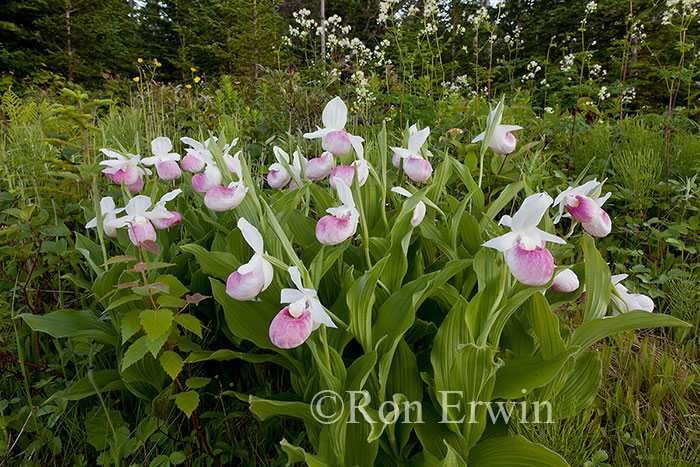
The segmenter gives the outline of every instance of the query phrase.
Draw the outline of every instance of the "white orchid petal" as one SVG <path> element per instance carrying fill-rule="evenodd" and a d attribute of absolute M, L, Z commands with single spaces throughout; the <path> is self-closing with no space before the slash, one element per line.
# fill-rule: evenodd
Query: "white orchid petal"
<path fill-rule="evenodd" d="M 252 249 L 258 254 L 264 254 L 264 244 L 263 239 L 261 235 L 257 229 L 244 218 L 242 216 L 238 221 L 237 225 L 241 232 L 245 240 Z"/>
<path fill-rule="evenodd" d="M 328 314 L 327 314 L 319 300 L 315 299 L 310 299 L 309 301 L 311 305 L 311 317 L 315 324 L 316 323 L 325 325 L 328 327 L 333 328 L 337 327 Z"/>
<path fill-rule="evenodd" d="M 546 193 L 537 193 L 527 197 L 523 202 L 520 208 L 513 217 L 511 228 L 517 232 L 526 230 L 537 226 L 552 203 L 552 198 Z"/>
<path fill-rule="evenodd" d="M 518 234 L 514 232 L 510 232 L 500 236 L 492 239 L 482 244 L 482 246 L 495 249 L 499 251 L 504 252 L 509 250 L 516 245 Z"/>
<path fill-rule="evenodd" d="M 391 191 L 398 194 L 402 195 L 406 197 L 411 197 L 412 195 L 409 191 L 402 187 L 392 187 Z"/>
<path fill-rule="evenodd" d="M 280 303 L 294 303 L 306 297 L 300 290 L 286 288 L 281 290 L 280 299 Z"/>
<path fill-rule="evenodd" d="M 414 153 L 418 154 L 421 148 L 425 143 L 430 134 L 430 128 L 426 127 L 410 135 L 408 142 L 408 150 Z"/>
<path fill-rule="evenodd" d="M 355 208 L 355 203 L 350 189 L 340 177 L 334 177 L 334 181 L 337 190 L 338 196 L 344 207 L 351 208 Z"/>
<path fill-rule="evenodd" d="M 325 127 L 334 130 L 342 130 L 347 122 L 347 106 L 339 97 L 335 97 L 326 104 L 322 113 L 322 121 Z"/>

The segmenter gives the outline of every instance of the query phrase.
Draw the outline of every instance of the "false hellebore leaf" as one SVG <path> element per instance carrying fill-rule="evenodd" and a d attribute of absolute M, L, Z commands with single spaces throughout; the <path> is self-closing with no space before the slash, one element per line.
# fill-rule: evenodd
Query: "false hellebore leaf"
<path fill-rule="evenodd" d="M 273 269 L 268 260 L 264 258 L 264 246 L 263 239 L 259 231 L 244 218 L 240 218 L 238 222 L 238 226 L 244 238 L 253 250 L 254 254 L 248 263 L 241 266 L 235 271 L 228 276 L 226 287 L 226 293 L 231 297 L 240 301 L 250 300 L 254 298 L 269 286 L 273 277 Z"/>
<path fill-rule="evenodd" d="M 272 343 L 279 348 L 288 349 L 298 347 L 310 336 L 311 332 L 323 324 L 328 327 L 337 328 L 316 297 L 316 290 L 303 287 L 300 273 L 297 267 L 290 267 L 288 271 L 296 289 L 281 289 L 280 302 L 290 304 L 281 310 L 270 323 L 269 336 Z"/>
<path fill-rule="evenodd" d="M 543 231 L 536 227 L 552 203 L 552 199 L 547 193 L 537 193 L 526 198 L 517 213 L 512 218 L 506 214 L 499 220 L 499 225 L 504 225 L 511 228 L 511 232 L 485 242 L 483 246 L 495 249 L 504 253 L 506 262 L 512 275 L 521 283 L 532 286 L 540 286 L 546 284 L 552 277 L 554 269 L 554 263 L 552 255 L 545 247 L 546 241 L 562 244 L 566 243 L 563 239 Z"/>

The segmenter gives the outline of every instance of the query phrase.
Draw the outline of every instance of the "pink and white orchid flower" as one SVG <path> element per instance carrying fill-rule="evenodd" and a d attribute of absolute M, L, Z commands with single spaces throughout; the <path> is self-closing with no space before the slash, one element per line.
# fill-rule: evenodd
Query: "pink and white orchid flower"
<path fill-rule="evenodd" d="M 552 199 L 547 193 L 536 193 L 526 198 L 517 213 L 512 218 L 506 214 L 499 220 L 499 225 L 505 225 L 511 228 L 511 232 L 485 242 L 483 246 L 504 252 L 505 260 L 513 276 L 521 283 L 532 286 L 540 286 L 546 284 L 552 277 L 554 269 L 554 263 L 552 255 L 545 247 L 547 241 L 555 243 L 566 244 L 564 240 L 554 235 L 541 230 L 537 226 L 552 203 Z"/>
<path fill-rule="evenodd" d="M 227 167 L 232 173 L 237 176 L 238 180 L 229 183 L 227 187 L 216 185 L 207 189 L 204 199 L 205 205 L 210 209 L 216 212 L 223 212 L 235 208 L 243 201 L 248 190 L 242 179 L 242 167 L 239 157 L 242 151 L 238 151 L 234 156 L 228 156 L 229 160 L 226 161 Z"/>
<path fill-rule="evenodd" d="M 419 201 L 415 206 L 411 223 L 414 228 L 418 226 L 422 221 L 426 213 L 426 206 L 423 201 Z M 394 187 L 390 190 L 393 192 L 409 198 L 413 195 L 409 191 L 402 187 Z"/>
<path fill-rule="evenodd" d="M 629 276 L 626 273 L 612 276 L 612 283 L 619 297 L 613 293 L 611 296 L 611 301 L 613 308 L 613 315 L 618 315 L 629 311 L 638 310 L 653 312 L 654 308 L 654 303 L 651 298 L 645 295 L 637 293 L 630 293 L 626 287 L 621 282 Z"/>
<path fill-rule="evenodd" d="M 289 154 L 277 146 L 273 146 L 273 152 L 278 162 L 272 164 L 269 168 L 270 171 L 267 177 L 268 184 L 273 188 L 281 189 L 290 184 L 290 189 L 294 189 L 298 187 L 292 177 L 300 181 L 301 167 L 301 159 L 305 159 L 300 155 L 299 151 L 294 151 L 293 155 L 293 159 L 290 164 Z M 291 172 L 282 164 L 284 159 Z"/>
<path fill-rule="evenodd" d="M 207 164 L 204 172 L 193 175 L 191 182 L 194 190 L 200 193 L 206 193 L 210 188 L 221 185 L 223 180 L 223 176 L 220 170 L 213 161 Z"/>
<path fill-rule="evenodd" d="M 326 209 L 330 215 L 325 216 L 318 221 L 315 230 L 318 241 L 325 245 L 336 245 L 341 243 L 355 234 L 359 220 L 359 213 L 355 207 L 355 205 L 350 188 L 339 178 L 332 179 L 336 186 L 339 198 L 342 203 L 342 206 Z"/>
<path fill-rule="evenodd" d="M 155 241 L 157 237 L 155 230 L 151 222 L 163 219 L 168 219 L 174 216 L 161 205 L 156 204 L 153 209 L 149 210 L 153 204 L 149 196 L 138 195 L 131 199 L 125 208 L 126 215 L 119 218 L 111 224 L 116 228 L 124 227 L 128 227 L 129 237 L 133 244 L 138 246 L 146 241 Z"/>
<path fill-rule="evenodd" d="M 117 237 L 116 229 L 113 224 L 117 219 L 116 215 L 124 211 L 124 208 L 116 208 L 114 201 L 112 197 L 103 197 L 100 201 L 100 207 L 103 230 L 106 235 L 113 238 Z M 97 228 L 97 216 L 88 222 L 85 226 L 87 228 Z"/>
<path fill-rule="evenodd" d="M 190 147 L 185 149 L 186 155 L 182 161 L 182 169 L 193 174 L 199 172 L 204 168 L 206 164 L 211 164 L 213 161 L 213 157 L 208 147 L 212 141 L 216 141 L 216 137 L 210 137 L 203 143 L 189 137 L 183 137 L 179 140 Z"/>
<path fill-rule="evenodd" d="M 228 276 L 226 287 L 226 293 L 235 300 L 244 301 L 253 299 L 263 291 L 271 284 L 273 277 L 273 268 L 269 261 L 263 256 L 265 255 L 263 239 L 259 231 L 244 218 L 240 218 L 237 225 L 243 235 L 244 239 L 253 250 L 254 254 L 247 264 L 242 265 L 235 271 Z"/>
<path fill-rule="evenodd" d="M 517 125 L 501 125 L 502 114 L 500 114 L 495 122 L 495 127 L 488 145 L 497 153 L 502 154 L 508 154 L 514 151 L 518 142 L 515 137 L 511 132 L 522 129 L 522 127 Z M 497 107 L 490 111 L 487 120 L 487 128 L 489 128 L 495 118 L 499 108 Z M 484 140 L 486 134 L 486 130 L 475 137 L 470 143 L 475 143 Z"/>
<path fill-rule="evenodd" d="M 172 200 L 179 195 L 182 191 L 181 189 L 177 189 L 163 195 L 160 200 L 156 203 L 156 207 L 161 208 L 173 215 L 169 218 L 155 218 L 151 220 L 156 229 L 160 230 L 172 227 L 180 223 L 181 221 L 181 215 L 176 211 L 168 211 L 166 207 L 165 208 L 166 203 Z"/>
<path fill-rule="evenodd" d="M 272 321 L 269 328 L 269 336 L 272 343 L 278 348 L 289 349 L 297 347 L 304 343 L 313 330 L 317 329 L 321 324 L 333 328 L 337 328 L 317 298 L 317 293 L 314 289 L 304 288 L 298 267 L 290 267 L 288 271 L 296 289 L 285 288 L 281 290 L 280 303 L 290 303 L 278 313 Z"/>
<path fill-rule="evenodd" d="M 181 159 L 179 153 L 170 152 L 173 148 L 171 140 L 166 137 L 158 137 L 151 141 L 151 148 L 154 155 L 150 157 L 145 158 L 141 161 L 144 165 L 149 166 L 155 165 L 159 177 L 165 180 L 173 180 L 181 177 L 181 170 L 177 162 Z"/>
<path fill-rule="evenodd" d="M 305 176 L 309 179 L 315 181 L 319 181 L 327 177 L 332 171 L 334 167 L 334 163 L 333 154 L 327 151 L 325 151 L 320 157 L 314 158 L 308 161 L 305 166 Z"/>
<path fill-rule="evenodd" d="M 560 193 L 557 197 L 554 204 L 559 206 L 559 213 L 554 220 L 555 225 L 564 217 L 571 217 L 582 224 L 585 231 L 594 236 L 599 237 L 604 237 L 610 233 L 612 225 L 609 215 L 602 209 L 602 205 L 608 200 L 612 193 L 608 193 L 604 196 L 600 197 L 602 187 L 602 183 L 594 179 L 578 187 L 570 187 Z"/>
<path fill-rule="evenodd" d="M 554 278 L 552 284 L 550 288 L 558 292 L 568 293 L 574 291 L 578 289 L 580 284 L 578 277 L 571 269 L 566 269 L 559 272 Z"/>
<path fill-rule="evenodd" d="M 369 163 L 362 157 L 360 157 L 350 165 L 340 165 L 332 169 L 330 176 L 330 184 L 332 188 L 337 190 L 334 180 L 337 178 L 342 180 L 347 186 L 351 186 L 354 180 L 355 172 L 357 171 L 359 186 L 363 186 L 367 181 L 369 174 Z"/>
<path fill-rule="evenodd" d="M 395 155 L 398 155 L 403 161 L 403 167 L 404 171 L 409 178 L 416 182 L 424 182 L 429 178 L 432 173 L 433 169 L 429 161 L 423 157 L 421 149 L 430 134 L 430 128 L 426 127 L 421 130 L 417 130 L 412 133 L 409 128 L 410 137 L 407 144 L 408 148 L 395 147 L 391 147 Z M 425 155 L 429 156 L 433 154 L 426 150 Z"/>
<path fill-rule="evenodd" d="M 111 150 L 102 148 L 100 151 L 112 160 L 105 160 L 98 163 L 107 167 L 101 171 L 108 177 L 120 186 L 123 181 L 131 194 L 138 193 L 143 186 L 142 174 L 149 174 L 153 173 L 148 169 L 145 170 L 138 166 L 140 160 L 140 156 L 128 153 L 123 155 Z"/>
<path fill-rule="evenodd" d="M 348 153 L 351 147 L 354 148 L 358 157 L 363 157 L 363 149 L 362 144 L 364 140 L 362 137 L 351 135 L 343 130 L 347 122 L 347 105 L 337 96 L 327 103 L 322 113 L 322 120 L 324 128 L 319 127 L 316 131 L 303 134 L 304 138 L 311 139 L 322 138 L 322 148 L 327 151 L 337 156 L 342 156 Z"/>

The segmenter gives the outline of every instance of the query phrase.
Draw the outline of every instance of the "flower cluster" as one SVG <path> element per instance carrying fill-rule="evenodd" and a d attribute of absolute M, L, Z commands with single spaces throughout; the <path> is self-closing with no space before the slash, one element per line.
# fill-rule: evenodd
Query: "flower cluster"
<path fill-rule="evenodd" d="M 534 79 L 536 74 L 541 70 L 541 66 L 535 61 L 534 60 L 529 63 L 528 62 L 527 69 L 528 73 L 525 74 L 522 78 L 522 82 L 525 82 Z"/>

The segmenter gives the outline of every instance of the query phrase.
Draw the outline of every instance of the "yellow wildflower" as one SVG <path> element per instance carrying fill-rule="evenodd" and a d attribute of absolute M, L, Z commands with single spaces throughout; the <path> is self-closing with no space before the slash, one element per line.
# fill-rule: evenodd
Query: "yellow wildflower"
<path fill-rule="evenodd" d="M 233 82 L 237 85 L 241 83 L 240 81 L 235 81 Z"/>
<path fill-rule="evenodd" d="M 193 87 L 189 84 L 186 84 L 185 87 L 186 89 L 190 89 Z"/>
<path fill-rule="evenodd" d="M 143 59 L 142 58 L 138 58 L 137 61 L 139 63 L 143 63 Z"/>
<path fill-rule="evenodd" d="M 134 82 L 138 83 L 140 80 L 140 78 L 138 77 L 134 77 L 133 80 Z"/>
<path fill-rule="evenodd" d="M 201 80 L 202 79 L 198 76 L 194 78 L 194 82 L 197 83 L 199 83 Z"/>
<path fill-rule="evenodd" d="M 192 67 L 190 68 L 191 72 L 195 72 L 197 71 L 196 68 Z"/>

